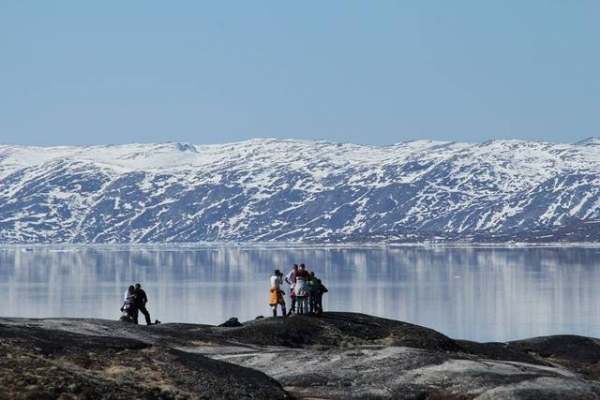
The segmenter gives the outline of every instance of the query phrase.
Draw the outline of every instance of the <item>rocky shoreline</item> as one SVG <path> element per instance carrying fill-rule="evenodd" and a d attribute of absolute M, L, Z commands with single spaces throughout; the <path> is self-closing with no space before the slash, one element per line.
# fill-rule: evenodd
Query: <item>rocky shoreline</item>
<path fill-rule="evenodd" d="M 600 339 L 567 335 L 541 337 L 503 343 L 482 343 L 453 339 L 430 329 L 402 322 L 353 313 L 329 312 L 319 316 L 301 316 L 256 319 L 235 327 L 172 323 L 155 325 L 149 327 L 99 319 L 34 319 L 0 318 L 0 399 L 513 399 L 600 399 Z"/>

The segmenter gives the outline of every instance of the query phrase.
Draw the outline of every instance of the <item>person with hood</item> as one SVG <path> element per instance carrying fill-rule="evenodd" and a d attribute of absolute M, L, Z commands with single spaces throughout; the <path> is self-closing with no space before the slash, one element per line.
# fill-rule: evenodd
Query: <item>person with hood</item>
<path fill-rule="evenodd" d="M 270 296 L 269 303 L 272 309 L 273 317 L 277 317 L 277 306 L 280 305 L 282 310 L 282 316 L 287 317 L 286 309 L 286 305 L 284 297 L 285 293 L 281 288 L 283 281 L 283 274 L 277 269 L 276 269 L 270 279 Z"/>

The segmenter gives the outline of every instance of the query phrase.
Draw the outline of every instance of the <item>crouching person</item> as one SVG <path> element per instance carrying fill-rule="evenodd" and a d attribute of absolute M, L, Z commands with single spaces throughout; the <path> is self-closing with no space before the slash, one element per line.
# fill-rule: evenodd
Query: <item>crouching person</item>
<path fill-rule="evenodd" d="M 284 297 L 285 292 L 281 288 L 283 281 L 283 274 L 277 269 L 276 269 L 270 279 L 270 299 L 269 303 L 272 309 L 273 317 L 277 317 L 277 306 L 280 305 L 282 310 L 282 316 L 287 316 L 286 309 L 286 305 Z"/>
<path fill-rule="evenodd" d="M 124 302 L 120 310 L 122 312 L 122 316 L 120 317 L 120 321 L 125 322 L 129 322 L 136 323 L 137 319 L 137 314 L 138 312 L 135 305 L 135 288 L 131 284 L 125 292 L 124 297 Z"/>

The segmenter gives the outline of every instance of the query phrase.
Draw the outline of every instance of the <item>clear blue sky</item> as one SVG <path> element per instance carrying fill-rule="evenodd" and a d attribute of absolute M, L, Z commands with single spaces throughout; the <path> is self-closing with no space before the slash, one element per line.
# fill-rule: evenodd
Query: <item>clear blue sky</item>
<path fill-rule="evenodd" d="M 571 143 L 600 134 L 600 0 L 351 1 L 48 1 L 4 0 L 0 2 L 0 144 L 49 145 L 84 145 L 183 141 L 195 144 L 225 143 L 255 138 L 297 138 L 380 145 L 419 139 L 473 142 L 509 138 Z"/>

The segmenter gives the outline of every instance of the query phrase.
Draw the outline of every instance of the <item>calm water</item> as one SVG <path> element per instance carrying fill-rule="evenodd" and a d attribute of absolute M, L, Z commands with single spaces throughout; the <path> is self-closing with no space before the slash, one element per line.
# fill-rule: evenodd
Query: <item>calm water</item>
<path fill-rule="evenodd" d="M 269 314 L 268 297 L 269 279 L 274 267 L 287 272 L 293 263 L 303 262 L 323 280 L 329 291 L 324 298 L 324 309 L 366 313 L 427 326 L 452 337 L 484 341 L 502 341 L 542 335 L 566 333 L 600 337 L 600 248 L 571 247 L 561 248 L 466 248 L 462 247 L 338 248 L 298 248 L 216 246 L 212 247 L 108 247 L 96 246 L 62 247 L 0 247 L 0 316 L 21 317 L 84 317 L 119 319 L 123 293 L 128 285 L 140 282 L 149 295 L 148 308 L 152 317 L 162 321 L 218 324 L 235 315 L 242 321 Z"/>

